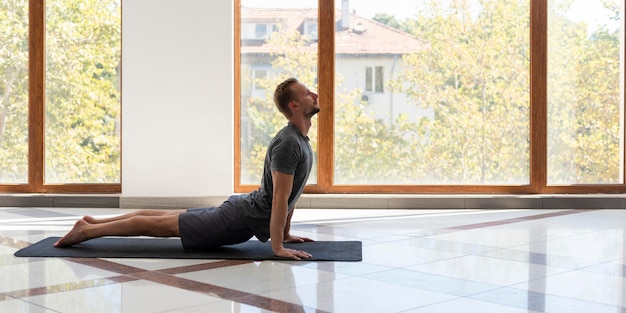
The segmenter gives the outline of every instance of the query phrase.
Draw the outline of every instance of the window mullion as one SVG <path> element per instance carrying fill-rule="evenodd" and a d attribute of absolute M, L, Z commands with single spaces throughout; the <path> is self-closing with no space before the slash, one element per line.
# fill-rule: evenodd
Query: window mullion
<path fill-rule="evenodd" d="M 334 18 L 334 0 L 319 0 L 318 5 L 318 26 L 319 30 L 318 53 L 318 82 L 319 102 L 322 110 L 318 117 L 318 182 L 317 186 L 311 189 L 318 192 L 327 192 L 333 183 L 334 163 L 333 143 L 334 127 L 334 60 L 335 55 L 334 42 L 335 29 Z"/>
<path fill-rule="evenodd" d="M 547 177 L 547 69 L 547 0 L 532 0 L 530 8 L 531 12 L 530 21 L 530 48 L 531 52 L 530 67 L 530 137 L 530 189 L 534 192 L 539 192 L 546 187 Z"/>
<path fill-rule="evenodd" d="M 45 0 L 30 0 L 29 3 L 29 155 L 29 172 L 28 179 L 29 191 L 34 192 L 43 192 L 44 132 L 44 71 L 45 61 L 44 57 L 45 43 Z"/>

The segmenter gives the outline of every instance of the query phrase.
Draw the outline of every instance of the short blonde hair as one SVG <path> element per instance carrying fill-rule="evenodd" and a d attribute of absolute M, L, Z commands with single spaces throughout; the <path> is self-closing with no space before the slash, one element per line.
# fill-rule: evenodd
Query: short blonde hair
<path fill-rule="evenodd" d="M 278 109 L 285 117 L 289 118 L 292 113 L 289 107 L 289 102 L 293 101 L 296 96 L 294 92 L 290 87 L 295 84 L 300 82 L 295 78 L 291 77 L 278 84 L 275 90 L 273 98 L 275 104 Z"/>

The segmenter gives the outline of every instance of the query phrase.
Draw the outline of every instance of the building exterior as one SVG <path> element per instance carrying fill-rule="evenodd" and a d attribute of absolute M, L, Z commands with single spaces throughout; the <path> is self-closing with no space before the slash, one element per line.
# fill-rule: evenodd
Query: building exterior
<path fill-rule="evenodd" d="M 336 11 L 335 55 L 335 68 L 337 75 L 335 94 L 347 93 L 359 89 L 361 96 L 355 101 L 361 101 L 374 117 L 386 123 L 392 123 L 399 114 L 407 114 L 411 120 L 430 115 L 428 110 L 420 109 L 403 93 L 394 92 L 388 83 L 404 70 L 403 55 L 417 52 L 424 47 L 424 43 L 413 36 L 370 19 L 364 18 L 349 12 L 348 1 L 344 0 L 342 8 Z M 241 7 L 241 43 L 242 103 L 247 103 L 250 98 L 265 97 L 265 90 L 258 83 L 259 79 L 273 76 L 272 59 L 281 54 L 275 46 L 267 43 L 276 33 L 298 33 L 303 40 L 297 48 L 303 52 L 317 53 L 318 46 L 317 19 L 318 9 L 250 8 Z"/>

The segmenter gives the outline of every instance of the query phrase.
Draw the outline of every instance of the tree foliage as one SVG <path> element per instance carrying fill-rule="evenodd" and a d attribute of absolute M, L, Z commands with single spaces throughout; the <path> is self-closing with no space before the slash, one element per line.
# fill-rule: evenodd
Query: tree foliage
<path fill-rule="evenodd" d="M 45 97 L 45 177 L 47 183 L 115 183 L 120 181 L 120 153 L 119 120 L 120 109 L 119 70 L 121 55 L 121 20 L 119 0 L 50 0 L 46 2 Z M 27 165 L 28 111 L 28 0 L 7 0 L 0 3 L 0 14 L 7 15 L 0 18 L 0 27 L 4 37 L 0 44 L 0 75 L 4 80 L 0 89 L 2 102 L 0 108 L 0 143 L 2 147 L 0 159 L 0 181 L 4 183 L 26 182 Z"/>
<path fill-rule="evenodd" d="M 529 50 L 528 24 L 529 6 L 513 0 L 499 1 L 479 1 L 473 4 L 463 1 L 440 2 L 432 1 L 409 22 L 413 34 L 425 42 L 427 46 L 421 52 L 403 56 L 408 69 L 393 83 L 422 106 L 434 109 L 434 118 L 422 124 L 429 137 L 417 149 L 423 160 L 414 166 L 425 168 L 423 173 L 430 173 L 426 180 L 442 183 L 463 184 L 496 184 L 527 183 L 529 179 Z"/>
<path fill-rule="evenodd" d="M 552 3 L 550 10 L 549 56 L 548 71 L 549 75 L 548 104 L 549 129 L 548 134 L 548 174 L 549 184 L 597 184 L 619 183 L 622 171 L 621 146 L 620 142 L 622 136 L 620 110 L 622 103 L 620 97 L 621 86 L 619 77 L 623 66 L 620 62 L 620 45 L 624 44 L 620 39 L 619 29 L 610 29 L 603 25 L 594 28 L 582 22 L 571 21 L 566 14 L 573 1 L 559 1 Z M 620 22 L 618 1 L 600 1 L 609 11 L 614 13 L 614 19 Z"/>
<path fill-rule="evenodd" d="M 27 183 L 28 165 L 28 41 L 28 1 L 24 0 L 0 1 L 0 183 Z"/>

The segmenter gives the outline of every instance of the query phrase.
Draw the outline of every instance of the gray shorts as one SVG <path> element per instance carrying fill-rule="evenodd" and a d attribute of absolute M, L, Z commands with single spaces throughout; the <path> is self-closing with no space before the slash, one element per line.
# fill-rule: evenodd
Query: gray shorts
<path fill-rule="evenodd" d="M 185 249 L 204 249 L 213 248 L 225 245 L 235 244 L 247 241 L 253 237 L 253 233 L 248 226 L 236 206 L 231 202 L 227 200 L 218 207 L 189 209 L 185 212 L 179 215 L 179 227 L 182 244 Z"/>

